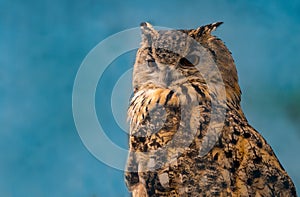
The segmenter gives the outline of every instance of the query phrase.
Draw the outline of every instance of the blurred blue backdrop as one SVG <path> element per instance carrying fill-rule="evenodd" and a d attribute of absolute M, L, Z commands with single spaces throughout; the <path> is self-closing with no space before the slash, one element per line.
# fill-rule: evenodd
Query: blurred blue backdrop
<path fill-rule="evenodd" d="M 197 0 L 185 1 L 105 1 L 87 0 L 83 1 L 49 0 L 0 0 L 0 173 L 0 196 L 51 196 L 98 197 L 102 196 L 121 197 L 129 195 L 123 181 L 123 172 L 105 165 L 92 156 L 82 143 L 74 125 L 72 114 L 72 87 L 78 69 L 83 59 L 94 46 L 107 37 L 122 30 L 138 26 L 141 21 L 148 21 L 155 25 L 176 28 L 193 28 L 216 21 L 225 21 L 223 25 L 214 33 L 227 43 L 235 58 L 243 93 L 242 104 L 249 121 L 267 140 L 271 145 L 287 171 L 293 179 L 299 192 L 300 188 L 300 83 L 300 1 L 294 0 L 287 1 L 259 0 L 248 1 L 226 0 L 201 1 Z M 127 136 L 116 123 L 110 112 L 110 91 L 119 76 L 134 64 L 134 51 L 117 59 L 107 71 L 103 79 L 108 87 L 106 91 L 97 89 L 96 103 L 99 120 L 103 123 L 108 136 L 118 145 L 126 148 Z"/>

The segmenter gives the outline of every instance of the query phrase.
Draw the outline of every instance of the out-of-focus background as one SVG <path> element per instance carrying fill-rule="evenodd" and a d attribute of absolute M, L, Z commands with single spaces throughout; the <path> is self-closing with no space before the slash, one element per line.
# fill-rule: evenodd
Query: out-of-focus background
<path fill-rule="evenodd" d="M 258 0 L 248 1 L 226 0 L 201 1 L 197 0 L 185 1 L 105 1 L 87 0 L 83 1 L 49 0 L 26 0 L 0 0 L 0 176 L 0 196 L 50 196 L 100 197 L 105 196 L 117 197 L 129 196 L 123 180 L 123 172 L 107 166 L 92 156 L 81 141 L 74 124 L 72 113 L 72 88 L 77 71 L 82 61 L 92 48 L 109 36 L 126 29 L 136 27 L 143 21 L 148 21 L 155 25 L 173 28 L 195 28 L 201 25 L 217 21 L 225 22 L 214 34 L 222 38 L 231 51 L 236 62 L 243 94 L 242 105 L 250 123 L 268 140 L 300 192 L 300 50 L 300 1 L 294 0 L 288 1 Z M 126 148 L 127 135 L 118 125 L 112 115 L 110 106 L 111 89 L 122 74 L 133 66 L 134 58 L 134 50 L 115 60 L 100 81 L 107 85 L 107 89 L 97 88 L 96 99 L 97 114 L 107 134 L 116 145 Z M 124 107 L 120 106 L 121 114 L 127 115 Z"/>

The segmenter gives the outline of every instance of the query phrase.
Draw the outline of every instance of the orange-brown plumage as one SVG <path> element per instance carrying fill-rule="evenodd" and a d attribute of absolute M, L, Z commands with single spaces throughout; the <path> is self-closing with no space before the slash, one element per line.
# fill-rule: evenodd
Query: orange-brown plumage
<path fill-rule="evenodd" d="M 131 122 L 130 141 L 129 139 L 130 151 L 125 176 L 127 185 L 134 197 L 139 196 L 151 197 L 158 196 L 297 196 L 293 182 L 281 165 L 270 146 L 260 134 L 248 124 L 240 106 L 241 94 L 235 65 L 230 53 L 222 41 L 211 34 L 221 23 L 216 23 L 189 30 L 170 30 L 156 31 L 149 23 L 142 23 L 142 44 L 137 53 L 133 76 L 134 95 L 129 108 L 129 117 Z"/>

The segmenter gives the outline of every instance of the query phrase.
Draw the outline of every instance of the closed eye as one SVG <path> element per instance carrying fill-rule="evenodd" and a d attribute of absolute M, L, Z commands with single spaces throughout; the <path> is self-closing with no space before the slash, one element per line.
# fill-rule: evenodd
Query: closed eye
<path fill-rule="evenodd" d="M 148 66 L 148 67 L 153 68 L 157 67 L 157 65 L 155 61 L 153 60 L 147 60 Z"/>
<path fill-rule="evenodd" d="M 195 55 L 189 55 L 180 59 L 180 64 L 183 66 L 194 66 L 198 64 L 199 62 L 199 58 L 200 60 L 199 56 Z"/>

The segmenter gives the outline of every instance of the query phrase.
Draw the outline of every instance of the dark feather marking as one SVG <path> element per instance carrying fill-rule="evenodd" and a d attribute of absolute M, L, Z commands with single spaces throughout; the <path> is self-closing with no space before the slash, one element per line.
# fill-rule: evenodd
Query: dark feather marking
<path fill-rule="evenodd" d="M 205 97 L 205 95 L 197 85 L 193 84 L 192 85 L 192 86 L 195 90 L 197 93 L 201 95 L 201 97 Z"/>
<path fill-rule="evenodd" d="M 168 94 L 165 101 L 164 105 L 166 105 L 173 95 L 174 93 L 175 92 L 171 90 Z"/>

